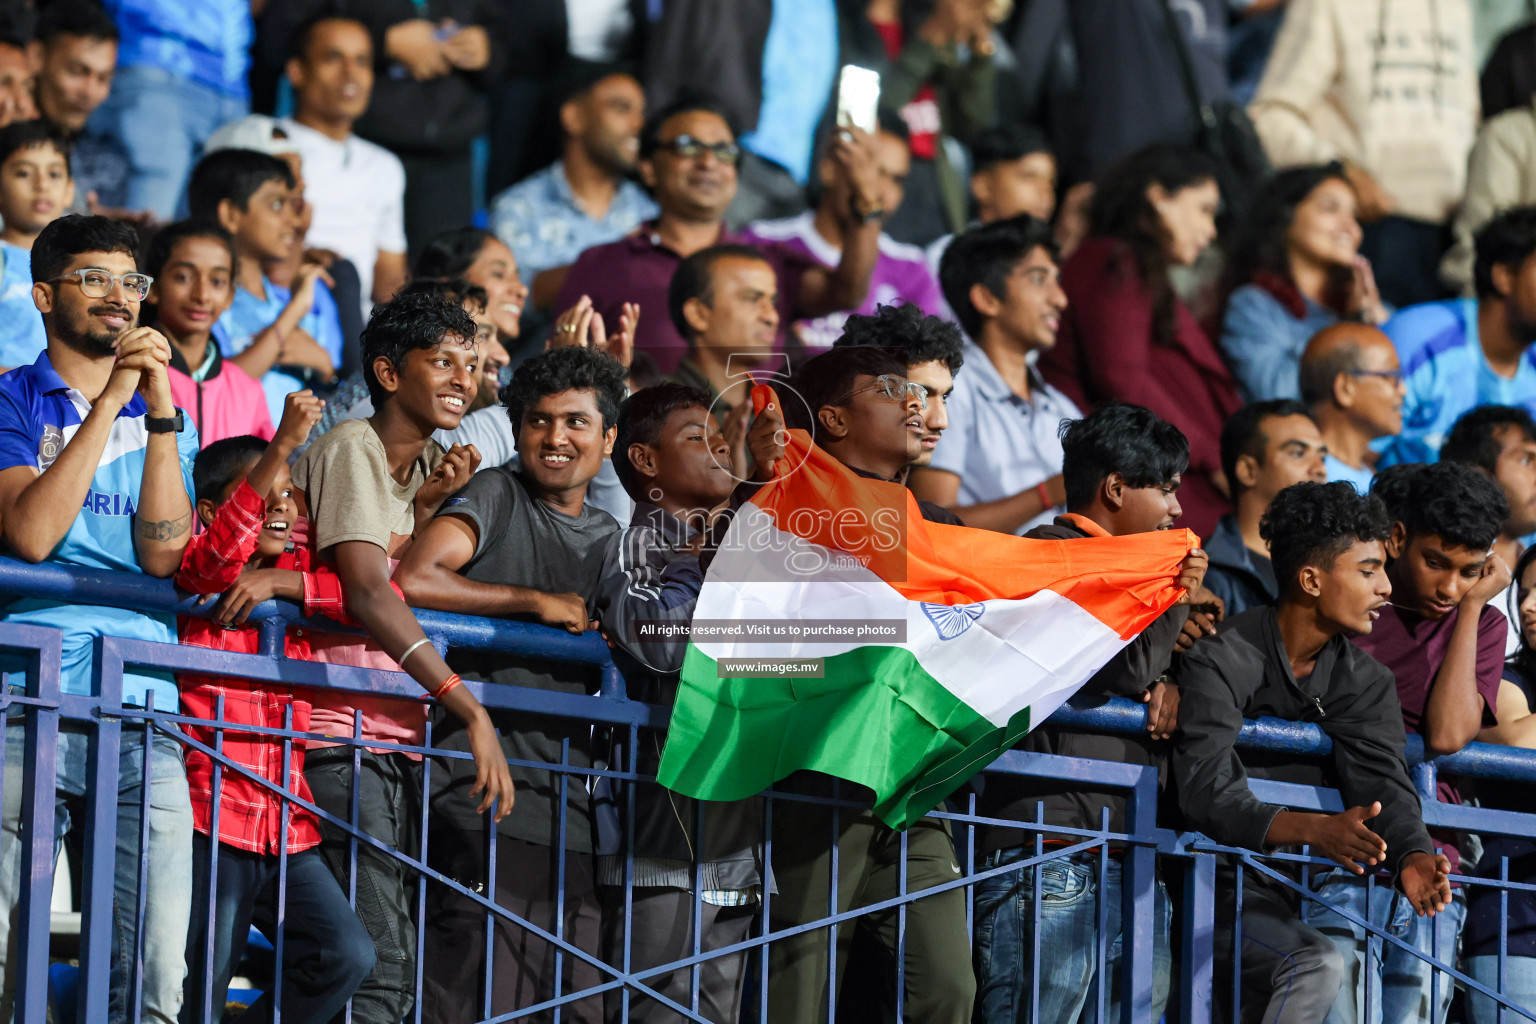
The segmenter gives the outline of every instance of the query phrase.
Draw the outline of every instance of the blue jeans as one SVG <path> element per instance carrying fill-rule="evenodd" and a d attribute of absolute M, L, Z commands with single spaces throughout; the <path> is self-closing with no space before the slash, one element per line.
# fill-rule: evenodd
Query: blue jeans
<path fill-rule="evenodd" d="M 374 969 L 374 944 L 317 849 L 288 855 L 283 921 L 282 1020 L 291 1024 L 323 1024 L 339 1013 L 360 982 Z M 224 1008 L 230 979 L 243 956 L 251 924 L 275 940 L 280 857 L 219 846 L 216 883 L 210 887 L 210 843 L 206 834 L 195 835 L 195 906 L 199 909 L 190 932 L 187 955 L 189 970 L 183 1020 L 191 1024 L 200 1021 L 204 986 L 211 973 L 211 1007 Z M 272 1018 L 271 993 L 265 993 L 235 1021 L 262 1021 Z M 209 950 L 206 909 L 212 899 L 215 913 L 210 972 L 205 972 Z"/>
<path fill-rule="evenodd" d="M 140 812 L 144 799 L 142 731 L 124 728 L 119 765 L 114 883 L 114 940 L 110 1018 L 113 1022 L 127 1019 L 128 971 L 137 962 L 142 973 L 142 1020 L 168 1023 L 175 1021 L 181 1007 L 187 930 L 191 907 L 191 861 L 192 813 L 181 745 L 163 734 L 153 738 L 150 757 L 148 871 L 142 959 L 138 958 L 137 924 Z M 22 778 L 24 750 L 20 727 L 6 729 L 4 796 L 0 857 L 0 1022 L 11 1019 L 15 990 L 14 963 L 7 955 L 20 894 Z M 71 826 L 70 806 L 85 796 L 88 735 L 80 731 L 60 731 L 57 758 L 54 828 L 55 854 Z"/>
<path fill-rule="evenodd" d="M 182 211 L 185 183 L 202 150 L 203 142 L 221 125 L 248 113 L 246 102 L 157 67 L 131 66 L 117 69 L 109 96 L 91 117 L 90 129 L 116 139 L 126 151 L 131 165 L 127 189 L 127 205 L 132 210 L 148 210 L 162 220 L 169 220 Z"/>
<path fill-rule="evenodd" d="M 1511 956 L 1506 957 L 1504 984 L 1500 987 L 1498 973 L 1498 957 L 1493 954 L 1466 958 L 1463 968 L 1467 975 L 1491 989 L 1502 992 L 1514 1006 L 1521 1007 L 1529 1013 L 1523 1014 L 1513 1009 L 1504 1009 L 1503 1024 L 1536 1024 L 1536 983 L 1536 958 Z M 1469 990 L 1466 994 L 1467 1024 L 1500 1024 L 1498 1015 L 1499 1004 L 1480 993 Z"/>
<path fill-rule="evenodd" d="M 1343 918 L 1314 905 L 1309 923 L 1332 940 L 1345 961 L 1345 979 L 1326 1022 L 1337 1024 L 1444 1024 L 1455 982 L 1443 973 L 1433 980 L 1435 972 L 1428 962 L 1374 936 L 1367 944 L 1366 930 Z M 1343 907 L 1377 928 L 1399 938 L 1426 955 L 1454 966 L 1466 907 L 1464 893 L 1455 889 L 1451 905 L 1433 917 L 1417 915 L 1408 900 L 1387 881 L 1378 879 L 1367 897 L 1366 877 L 1335 870 L 1323 875 L 1316 894 L 1326 903 Z M 1370 986 L 1370 1017 L 1365 1016 L 1366 986 Z"/>
<path fill-rule="evenodd" d="M 1099 898 L 1107 901 L 1107 951 L 1103 974 L 1112 979 L 1105 1001 L 1105 1021 L 1119 1020 L 1116 978 L 1121 956 L 1121 924 L 1122 864 L 1110 859 L 1100 892 L 1096 854 L 1080 854 L 1042 864 L 1039 945 L 1043 967 L 1037 976 L 1033 969 L 1034 869 L 998 875 L 978 883 L 975 889 L 975 963 L 977 978 L 977 1021 L 986 1024 L 1025 1024 L 1030 1021 L 1031 979 L 1039 978 L 1039 1022 L 1058 1024 L 1095 1020 L 1098 978 L 1096 933 Z M 1169 937 L 1170 907 L 1165 887 L 1158 881 L 1155 898 L 1153 1021 L 1161 1017 L 1168 997 L 1171 962 Z M 990 853 L 983 866 L 988 869 L 1028 859 L 1033 851 L 1020 846 Z"/>

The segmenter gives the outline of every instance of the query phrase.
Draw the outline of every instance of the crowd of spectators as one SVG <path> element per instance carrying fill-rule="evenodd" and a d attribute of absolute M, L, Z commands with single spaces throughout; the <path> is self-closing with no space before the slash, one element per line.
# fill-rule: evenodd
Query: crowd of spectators
<path fill-rule="evenodd" d="M 908 1020 L 1011 1024 L 1088 1019 L 1099 996 L 1117 1017 L 1121 862 L 1085 852 L 978 882 L 970 921 L 951 827 L 931 817 L 898 834 L 868 812 L 786 801 L 702 804 L 650 784 L 569 775 L 628 760 L 654 775 L 661 737 L 633 750 L 579 719 L 486 710 L 463 681 L 594 694 L 598 670 L 555 660 L 437 650 L 413 607 L 604 631 L 634 697 L 665 706 L 676 698 L 686 642 L 639 642 L 634 621 L 687 622 L 730 511 L 770 478 L 793 426 L 860 476 L 905 484 L 925 519 L 1061 543 L 1187 526 L 1203 540 L 1179 570 L 1185 596 L 1085 683 L 1078 706 L 1124 696 L 1147 705 L 1145 735 L 1109 737 L 1044 722 L 1023 749 L 1158 767 L 1184 824 L 1254 851 L 1307 847 L 1338 865 L 1309 877 L 1319 897 L 1402 939 L 1384 950 L 1347 917 L 1301 912 L 1295 890 L 1250 870 L 1241 879 L 1242 999 L 1255 1020 L 1446 1024 L 1453 987 L 1408 950 L 1460 959 L 1471 976 L 1536 1006 L 1536 897 L 1454 882 L 1452 876 L 1530 875 L 1531 842 L 1427 829 L 1402 751 L 1410 733 L 1436 755 L 1481 742 L 1536 747 L 1536 9 L 1515 0 L 982 0 L 3 0 L 0 20 L 0 539 L 14 558 L 159 576 L 215 601 L 208 619 L 12 598 L 2 621 L 62 629 L 64 691 L 88 695 L 100 635 L 257 652 L 252 607 L 282 597 L 363 632 L 289 631 L 288 658 L 407 672 L 431 701 L 130 669 L 123 699 L 224 724 L 186 729 L 244 769 L 234 773 L 166 735 L 122 743 L 118 834 L 149 836 L 150 871 L 120 842 L 114 877 L 112 1020 L 220 1021 L 252 927 L 284 930 L 280 1008 L 263 996 L 238 1019 L 295 1021 L 456 1022 L 521 1010 L 602 979 L 528 926 L 636 972 L 750 939 L 769 891 L 775 930 L 938 886 L 906 909 L 770 943 L 761 982 L 772 1022 L 893 1018 L 898 975 Z M 1123 799 L 1071 783 L 1010 778 L 979 789 L 983 816 L 1075 830 L 1124 829 Z M 0 854 L 0 1021 L 15 998 L 23 746 L 9 723 Z M 745 1020 L 750 954 L 740 950 L 647 983 L 713 1021 Z M 1334 742 L 1327 766 L 1260 759 L 1233 747 L 1243 718 L 1316 722 Z M 90 776 L 89 734 L 64 727 L 57 756 L 55 841 L 75 828 Z M 1260 802 L 1248 776 L 1336 787 L 1349 810 L 1323 815 Z M 564 1006 L 566 1020 L 676 1021 L 662 1002 L 609 991 Z M 851 63 L 880 73 L 879 109 L 866 131 L 842 115 L 838 69 Z M 1036 857 L 1036 832 L 993 824 L 977 833 L 988 870 Z M 1169 999 L 1175 910 L 1159 882 L 1152 1017 Z M 396 850 L 427 849 L 438 883 L 253 780 L 264 779 Z M 1521 792 L 1443 782 L 1438 799 L 1523 808 Z M 797 797 L 860 796 L 805 772 L 782 784 Z M 1471 993 L 1457 1011 L 1471 1024 L 1497 1020 L 1491 1000 Z M 753 414 L 750 384 L 767 380 L 786 404 Z M 308 733 L 291 747 L 247 728 Z M 489 925 L 479 892 L 512 914 Z"/>

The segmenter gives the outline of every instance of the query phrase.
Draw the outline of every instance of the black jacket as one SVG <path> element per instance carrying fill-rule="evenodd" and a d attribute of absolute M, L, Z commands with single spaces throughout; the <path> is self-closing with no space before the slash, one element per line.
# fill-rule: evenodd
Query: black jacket
<path fill-rule="evenodd" d="M 687 549 L 697 535 L 689 526 L 657 506 L 637 501 L 630 527 L 612 536 L 605 554 L 596 607 L 598 616 L 614 646 L 615 659 L 625 677 L 629 698 L 669 707 L 675 702 L 688 641 L 685 633 L 666 641 L 641 640 L 636 625 L 642 621 L 680 623 L 691 621 L 703 579 L 697 556 Z M 638 861 L 668 861 L 678 864 L 703 863 L 706 888 L 744 890 L 763 884 L 762 809 L 760 798 L 726 802 L 700 802 L 652 784 L 640 784 L 635 791 L 633 846 L 628 851 Z M 599 854 L 611 855 L 624 850 L 629 806 L 624 782 L 603 780 L 598 801 Z M 654 776 L 660 762 L 663 736 L 656 731 L 641 730 L 636 760 L 640 774 Z M 623 770 L 629 766 L 627 729 L 614 729 L 608 763 Z M 641 877 L 638 863 L 636 885 L 654 884 L 649 875 Z M 603 809 L 611 800 L 612 814 Z"/>
<path fill-rule="evenodd" d="M 1232 617 L 1252 607 L 1273 605 L 1278 597 L 1278 586 L 1270 560 L 1253 552 L 1246 547 L 1233 516 L 1229 513 L 1220 519 L 1211 537 L 1203 546 L 1210 560 L 1210 566 L 1205 578 L 1205 585 L 1225 602 L 1225 616 Z"/>
<path fill-rule="evenodd" d="M 1223 844 L 1264 851 L 1266 834 L 1276 814 L 1286 808 L 1260 801 L 1247 786 L 1248 776 L 1339 788 L 1346 806 L 1362 806 L 1380 800 L 1383 810 L 1368 826 L 1385 840 L 1394 866 L 1408 853 L 1433 851 L 1417 793 L 1411 782 L 1404 755 L 1405 731 L 1393 676 L 1387 668 L 1341 636 L 1328 641 L 1304 685 L 1296 681 L 1281 638 L 1275 609 L 1259 608 L 1225 620 L 1217 637 L 1200 640 L 1184 657 L 1180 677 L 1182 694 L 1179 730 L 1175 738 L 1172 765 L 1179 807 L 1187 823 Z M 1333 742 L 1332 765 L 1297 764 L 1292 758 L 1234 749 L 1244 719 L 1264 716 L 1318 724 Z"/>
<path fill-rule="evenodd" d="M 996 774 L 987 777 L 981 804 L 984 816 L 1035 821 L 1037 804 L 1043 802 L 1046 823 L 1093 830 L 1100 827 L 1102 808 L 1109 807 L 1111 830 L 1124 831 L 1124 791 L 1088 789 L 1078 784 L 1020 776 Z M 1115 696 L 1137 699 L 1169 668 L 1176 640 L 1188 616 L 1187 606 L 1174 606 L 1157 619 L 1099 670 L 1068 703 L 1075 708 L 1095 707 Z M 1087 733 L 1055 725 L 1048 720 L 1025 736 L 1016 748 L 1027 751 L 1140 765 L 1159 765 L 1165 760 L 1167 743 L 1153 743 L 1147 736 Z M 985 852 L 1027 843 L 1034 833 L 1019 829 L 991 827 L 982 830 L 981 848 Z M 1058 518 L 1053 524 L 1034 528 L 1024 535 L 1031 539 L 1068 540 L 1090 536 L 1066 518 Z"/>
<path fill-rule="evenodd" d="M 491 0 L 430 0 L 422 13 L 412 0 L 346 0 L 341 9 L 367 26 L 372 37 L 375 60 L 375 79 L 370 105 L 355 127 L 358 134 L 397 153 L 421 155 L 449 154 L 467 150 L 472 140 L 486 129 L 489 85 L 500 78 L 506 66 L 506 27 L 502 15 L 502 5 Z M 436 23 L 448 18 L 464 26 L 481 25 L 490 37 L 491 63 L 478 72 L 455 71 L 421 83 L 393 68 L 394 61 L 385 53 L 384 38 L 390 26 L 422 16 Z"/>

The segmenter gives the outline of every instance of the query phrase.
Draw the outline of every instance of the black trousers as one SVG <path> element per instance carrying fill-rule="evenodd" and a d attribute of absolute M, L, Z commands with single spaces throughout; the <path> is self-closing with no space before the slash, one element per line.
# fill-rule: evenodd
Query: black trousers
<path fill-rule="evenodd" d="M 488 912 L 482 905 L 441 884 L 430 884 L 427 893 L 424 936 L 423 1020 L 431 1024 L 465 1024 L 483 1019 Z M 556 972 L 556 946 L 520 925 L 497 916 L 491 925 L 490 1015 L 506 1014 L 608 980 L 593 966 L 565 953 Z M 550 934 L 556 934 L 558 849 L 497 835 L 494 903 Z M 564 852 L 565 875 L 563 940 L 596 957 L 599 947 L 599 913 L 594 884 L 594 859 L 591 853 Z M 465 886 L 487 892 L 484 833 L 432 833 L 428 855 L 433 866 Z M 603 998 L 595 996 L 565 1004 L 560 1019 L 571 1024 L 600 1024 Z M 523 1019 L 536 1022 L 553 1021 L 552 1011 Z"/>
<path fill-rule="evenodd" d="M 693 893 L 667 887 L 637 887 L 633 889 L 628 936 L 631 974 L 693 956 Z M 747 955 L 745 951 L 704 961 L 699 966 L 699 1014 L 710 1021 L 735 1023 L 740 1016 Z M 708 953 L 746 940 L 758 910 L 757 906 L 722 907 L 705 904 L 700 907 L 700 951 Z M 631 991 L 628 1017 L 623 1017 L 621 990 L 613 990 L 605 995 L 606 1024 L 680 1024 L 686 1018 L 649 997 Z M 622 967 L 625 943 L 624 894 L 622 887 L 605 886 L 602 891 L 604 961 Z M 691 1006 L 692 971 L 679 970 L 647 979 L 645 985 L 685 1007 Z"/>

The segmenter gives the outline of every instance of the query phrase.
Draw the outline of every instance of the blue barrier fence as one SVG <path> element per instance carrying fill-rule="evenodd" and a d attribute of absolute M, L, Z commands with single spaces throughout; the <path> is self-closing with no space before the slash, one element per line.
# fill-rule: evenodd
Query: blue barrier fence
<path fill-rule="evenodd" d="M 827 815 L 830 859 L 825 912 L 790 921 L 775 905 L 804 895 L 767 885 L 753 908 L 753 921 L 734 942 L 706 948 L 701 937 L 706 904 L 695 864 L 689 944 L 658 960 L 644 957 L 631 940 L 637 897 L 632 860 L 603 908 L 619 939 L 598 945 L 569 928 L 563 901 L 577 858 L 556 856 L 553 918 L 545 921 L 497 902 L 495 840 L 486 842 L 486 885 L 465 884 L 441 870 L 428 821 L 434 772 L 465 753 L 434 747 L 429 729 L 422 747 L 370 742 L 366 746 L 422 754 L 419 842 L 392 849 L 358 827 L 358 801 L 339 814 L 298 798 L 224 757 L 222 724 L 191 719 L 172 709 L 123 705 L 122 671 L 136 667 L 264 681 L 280 685 L 419 698 L 419 688 L 403 674 L 288 660 L 282 655 L 285 629 L 346 632 L 334 622 L 304 620 L 295 606 L 268 601 L 250 615 L 261 631 L 261 654 L 247 655 L 108 637 L 96 641 L 96 693 L 81 697 L 60 691 L 60 634 L 48 629 L 0 624 L 0 652 L 10 665 L 4 770 L 9 849 L 19 881 L 5 965 L 18 1021 L 43 1022 L 50 1013 L 50 894 L 55 872 L 55 784 L 63 735 L 84 736 L 88 751 L 80 833 L 81 875 L 78 980 L 69 999 L 52 984 L 54 1020 L 148 1019 L 145 923 L 159 865 L 150 862 L 150 820 L 140 815 L 135 834 L 120 835 L 119 784 L 125 750 L 150 771 L 152 738 L 168 739 L 213 758 L 216 780 L 239 774 L 281 795 L 287 807 L 301 805 L 348 838 L 344 888 L 355 901 L 359 852 L 389 858 L 410 877 L 416 950 L 423 948 L 430 886 L 454 894 L 484 914 L 484 936 L 510 927 L 547 946 L 562 987 L 511 1007 L 494 1007 L 493 942 L 482 941 L 478 1020 L 590 1020 L 604 997 L 617 1019 L 651 1019 L 664 1006 L 673 1020 L 708 1021 L 706 990 L 723 965 L 745 975 L 746 999 L 731 1020 L 784 1021 L 769 1005 L 776 951 L 814 935 L 828 965 L 843 963 L 852 932 L 893 931 L 896 954 L 874 988 L 850 995 L 827 983 L 819 996 L 826 1020 L 903 1019 L 915 992 L 906 984 L 908 917 L 916 902 L 963 898 L 966 928 L 976 923 L 975 889 L 1005 877 L 1039 892 L 1066 861 L 1085 866 L 1099 892 L 1117 872 L 1121 891 L 1119 942 L 1110 931 L 1108 901 L 1098 902 L 1092 967 L 1115 981 L 1089 989 L 1082 1020 L 1152 1022 L 1159 985 L 1159 891 L 1165 882 L 1176 892 L 1169 1019 L 1194 1024 L 1241 1016 L 1241 925 L 1219 905 L 1243 899 L 1218 885 L 1219 870 L 1262 873 L 1291 888 L 1306 917 L 1351 922 L 1377 952 L 1390 948 L 1432 964 L 1436 988 L 1482 994 L 1512 1022 L 1531 1012 L 1460 970 L 1454 950 L 1415 951 L 1394 931 L 1319 899 L 1315 877 L 1328 863 L 1308 856 L 1235 850 L 1158 825 L 1156 768 L 1010 751 L 985 774 L 1021 776 L 1121 792 L 1126 796 L 1125 831 L 1065 827 L 985 817 L 972 794 L 929 816 L 951 835 L 957 875 L 939 884 L 908 888 L 908 836 L 900 836 L 895 889 L 851 898 L 840 869 L 838 835 L 868 813 L 857 801 L 787 791 L 763 795 L 761 860 L 774 864 L 775 818 L 814 805 Z M 573 765 L 568 744 L 559 763 L 512 762 L 558 776 L 561 787 L 619 784 L 628 802 L 626 849 L 634 846 L 635 784 L 653 781 L 639 761 L 640 739 L 666 729 L 667 710 L 633 700 L 599 635 L 576 636 L 540 626 L 422 611 L 417 616 L 435 646 L 583 663 L 596 668 L 601 686 L 590 695 L 466 683 L 489 709 L 554 716 L 614 731 L 625 762 Z M 1437 775 L 1536 782 L 1536 752 L 1473 744 L 1457 754 L 1427 761 L 1415 736 L 1407 751 L 1428 824 L 1490 835 L 1536 837 L 1536 814 L 1438 803 Z M 197 615 L 207 611 L 163 582 L 135 575 L 31 565 L 0 557 L 0 594 Z M 1330 742 L 1315 726 L 1266 720 L 1246 724 L 1238 746 L 1310 760 L 1329 756 Z M 1142 706 L 1118 700 L 1091 710 L 1061 709 L 1052 721 L 1087 731 L 1144 734 Z M 1061 952 L 1032 941 L 1019 964 L 1030 1021 L 1041 1020 L 1041 982 Z M 1296 809 L 1339 810 L 1335 792 L 1254 780 L 1260 798 Z M 980 831 L 992 825 L 1020 828 L 1030 837 L 1019 856 L 997 864 L 981 850 Z M 282 1009 L 286 864 L 280 861 L 272 976 L 263 985 Z M 1536 890 L 1505 858 L 1500 878 L 1457 876 L 1457 882 L 1517 894 Z M 135 896 L 114 898 L 114 867 L 125 842 L 138 851 Z M 430 965 L 417 957 L 408 1020 L 424 1020 L 421 990 Z M 238 729 L 288 745 L 306 738 L 288 721 L 285 729 Z M 195 1019 L 219 1019 L 207 984 L 191 998 Z M 215 729 L 215 743 L 203 744 L 181 731 L 187 723 Z M 113 949 L 126 933 L 138 946 L 114 968 Z M 364 744 L 345 737 L 356 781 Z M 1031 900 L 1031 935 L 1041 935 L 1043 903 Z M 1520 968 L 1501 943 L 1498 978 Z M 1366 989 L 1367 1019 L 1382 993 Z"/>

